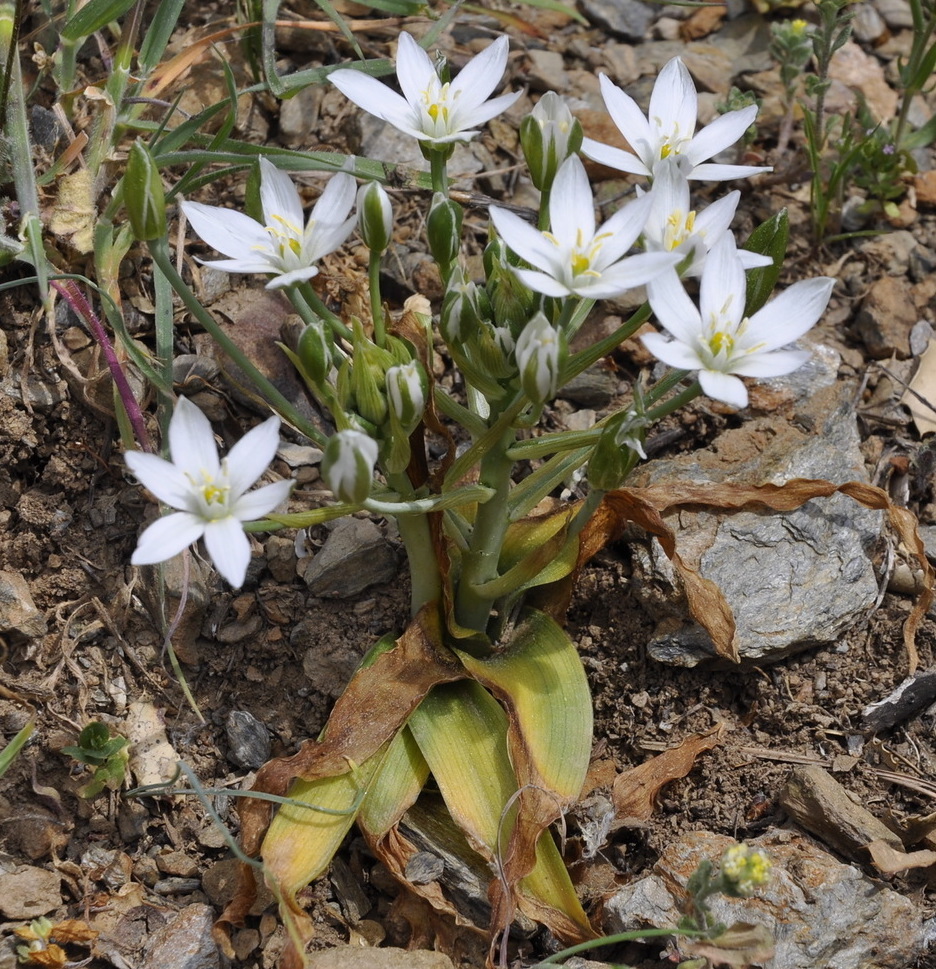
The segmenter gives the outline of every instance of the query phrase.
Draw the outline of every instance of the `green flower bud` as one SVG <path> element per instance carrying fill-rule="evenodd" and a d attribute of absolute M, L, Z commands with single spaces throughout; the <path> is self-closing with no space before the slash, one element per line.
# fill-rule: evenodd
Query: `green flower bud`
<path fill-rule="evenodd" d="M 439 192 L 434 194 L 427 220 L 427 234 L 431 253 L 436 262 L 443 267 L 448 267 L 457 257 L 460 251 L 462 222 L 462 210 L 460 205 Z"/>
<path fill-rule="evenodd" d="M 385 394 L 385 373 L 395 362 L 391 354 L 378 346 L 366 337 L 361 321 L 355 318 L 352 323 L 354 349 L 348 381 L 354 408 L 363 419 L 374 426 L 382 425 L 387 415 L 387 404 Z"/>
<path fill-rule="evenodd" d="M 459 266 L 452 271 L 440 313 L 440 331 L 444 339 L 450 346 L 463 344 L 473 337 L 481 323 L 478 286 L 467 279 L 463 269 Z"/>
<path fill-rule="evenodd" d="M 580 122 L 573 117 L 565 101 L 554 92 L 550 91 L 541 98 L 530 114 L 520 124 L 520 140 L 533 183 L 537 189 L 549 191 L 559 167 L 569 156 L 578 152 L 582 144 L 583 134 Z"/>
<path fill-rule="evenodd" d="M 501 379 L 514 376 L 517 372 L 514 360 L 514 341 L 510 333 L 503 328 L 495 328 L 486 322 L 478 330 L 471 344 L 472 357 L 484 372 L 497 379 Z"/>
<path fill-rule="evenodd" d="M 313 384 L 320 385 L 324 383 L 332 367 L 332 347 L 324 326 L 321 322 L 313 322 L 306 326 L 300 335 L 297 346 L 297 354 L 306 374 Z"/>
<path fill-rule="evenodd" d="M 326 484 L 338 499 L 349 504 L 360 504 L 370 495 L 374 469 L 378 455 L 378 445 L 374 440 L 362 432 L 354 430 L 343 430 L 332 436 L 327 443 L 322 459 L 321 472 Z"/>
<path fill-rule="evenodd" d="M 526 325 L 517 340 L 515 353 L 522 389 L 534 403 L 541 404 L 555 395 L 565 355 L 565 347 L 561 334 L 551 326 L 544 314 L 538 313 Z"/>
<path fill-rule="evenodd" d="M 357 206 L 359 230 L 365 245 L 374 252 L 382 253 L 389 245 L 392 237 L 393 215 L 390 199 L 380 182 L 373 181 L 360 188 L 357 197 Z"/>
<path fill-rule="evenodd" d="M 141 241 L 153 240 L 161 237 L 167 233 L 165 195 L 158 168 L 145 145 L 139 139 L 131 146 L 123 182 L 124 189 L 123 197 L 131 227 L 136 238 Z"/>
<path fill-rule="evenodd" d="M 612 490 L 621 486 L 637 463 L 638 457 L 646 459 L 643 443 L 646 421 L 632 409 L 618 415 L 606 425 L 590 458 L 587 471 L 588 480 L 593 488 L 604 491 Z"/>
<path fill-rule="evenodd" d="M 418 361 L 413 360 L 407 364 L 394 366 L 387 370 L 385 377 L 386 381 L 387 400 L 392 413 L 405 433 L 410 434 L 420 422 L 425 410 L 428 393 L 428 378 L 423 368 Z"/>

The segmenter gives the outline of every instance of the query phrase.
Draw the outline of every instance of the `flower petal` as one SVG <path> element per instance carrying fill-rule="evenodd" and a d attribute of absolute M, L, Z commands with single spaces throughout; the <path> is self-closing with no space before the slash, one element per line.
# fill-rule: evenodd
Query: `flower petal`
<path fill-rule="evenodd" d="M 603 144 L 592 139 L 584 138 L 581 150 L 583 155 L 592 160 L 613 169 L 628 173 L 651 177 L 651 171 L 637 155 L 619 148 Z"/>
<path fill-rule="evenodd" d="M 202 471 L 214 478 L 219 472 L 220 466 L 214 436 L 208 419 L 199 408 L 186 397 L 180 397 L 175 406 L 169 426 L 168 436 L 172 462 L 181 472 L 201 476 Z"/>
<path fill-rule="evenodd" d="M 769 350 L 792 343 L 810 329 L 818 320 L 827 306 L 835 281 L 829 277 L 817 277 L 812 279 L 799 281 L 781 293 L 752 316 L 748 324 L 751 339 Z"/>
<path fill-rule="evenodd" d="M 552 234 L 563 243 L 568 242 L 570 247 L 575 244 L 579 234 L 585 241 L 590 241 L 595 234 L 594 199 L 583 164 L 577 155 L 571 155 L 560 167 L 555 178 L 549 201 L 550 227 Z"/>
<path fill-rule="evenodd" d="M 348 69 L 341 69 L 328 74 L 328 79 L 350 100 L 366 111 L 404 130 L 403 125 L 411 129 L 406 133 L 411 133 L 415 118 L 414 110 L 406 100 L 380 81 L 359 71 Z"/>
<path fill-rule="evenodd" d="M 706 395 L 740 409 L 748 406 L 748 395 L 747 390 L 740 378 L 717 371 L 701 370 L 698 375 L 699 381 Z"/>
<path fill-rule="evenodd" d="M 738 357 L 733 360 L 730 368 L 732 373 L 753 377 L 766 378 L 784 375 L 792 372 L 806 363 L 811 357 L 811 352 L 803 350 L 776 350 L 772 352 L 758 353 Z"/>
<path fill-rule="evenodd" d="M 762 167 L 738 165 L 724 165 L 712 163 L 707 163 L 694 166 L 686 175 L 691 180 L 720 181 L 749 177 L 766 172 L 772 171 L 772 167 L 768 166 Z"/>
<path fill-rule="evenodd" d="M 290 176 L 276 167 L 268 158 L 261 156 L 260 161 L 260 199 L 266 225 L 275 225 L 277 216 L 299 233 L 303 224 L 303 215 L 301 202 L 296 188 Z"/>
<path fill-rule="evenodd" d="M 773 260 L 768 256 L 742 249 L 738 249 L 738 257 L 744 270 L 748 270 L 756 268 L 762 268 L 772 264 Z"/>
<path fill-rule="evenodd" d="M 181 206 L 188 220 L 199 237 L 214 249 L 233 260 L 253 263 L 257 262 L 256 247 L 269 249 L 269 238 L 263 226 L 242 212 L 186 201 Z"/>
<path fill-rule="evenodd" d="M 135 451 L 129 451 L 124 456 L 126 464 L 137 479 L 146 488 L 160 501 L 178 510 L 186 510 L 191 507 L 192 495 L 192 484 L 182 471 L 173 464 L 156 455 Z"/>
<path fill-rule="evenodd" d="M 310 215 L 310 220 L 317 224 L 326 223 L 336 224 L 343 223 L 347 218 L 354 204 L 357 189 L 355 180 L 349 173 L 341 172 L 334 175 L 325 186 Z"/>
<path fill-rule="evenodd" d="M 460 117 L 463 112 L 467 114 L 480 106 L 498 86 L 503 76 L 507 63 L 509 44 L 507 36 L 503 33 L 492 43 L 468 62 L 450 85 L 451 96 L 454 100 Z"/>
<path fill-rule="evenodd" d="M 265 288 L 270 290 L 281 289 L 304 281 L 315 277 L 319 272 L 319 267 L 309 265 L 289 272 L 279 274 L 275 276 L 267 282 Z"/>
<path fill-rule="evenodd" d="M 618 259 L 631 248 L 645 227 L 653 207 L 652 193 L 648 193 L 625 204 L 604 223 L 597 232 L 611 237 L 604 242 L 593 267 L 600 271 Z"/>
<path fill-rule="evenodd" d="M 139 538 L 137 546 L 131 557 L 131 564 L 136 565 L 154 564 L 168 560 L 199 539 L 205 530 L 205 521 L 196 515 L 186 512 L 178 512 L 160 518 L 149 525 Z"/>
<path fill-rule="evenodd" d="M 721 234 L 729 229 L 740 199 L 741 191 L 735 190 L 718 199 L 697 215 L 694 224 L 693 231 L 697 234 L 706 238 L 711 244 L 717 241 Z M 654 191 L 657 189 L 654 182 Z"/>
<path fill-rule="evenodd" d="M 640 339 L 649 351 L 660 360 L 672 367 L 682 370 L 697 370 L 702 366 L 702 362 L 697 353 L 688 345 L 676 340 L 669 340 L 657 333 L 641 334 Z"/>
<path fill-rule="evenodd" d="M 723 114 L 696 133 L 686 150 L 685 154 L 693 166 L 705 161 L 725 150 L 739 140 L 754 121 L 758 110 L 757 105 L 750 105 L 745 108 Z"/>
<path fill-rule="evenodd" d="M 614 123 L 636 154 L 640 155 L 640 160 L 647 171 L 635 173 L 649 175 L 648 161 L 641 152 L 642 147 L 645 152 L 649 151 L 652 134 L 651 126 L 635 101 L 602 73 L 599 78 L 601 93 L 606 107 Z M 587 151 L 590 157 L 594 157 Z"/>
<path fill-rule="evenodd" d="M 195 257 L 200 264 L 222 272 L 233 273 L 266 274 L 279 272 L 278 267 L 273 259 L 262 260 L 254 253 L 254 262 L 233 259 L 225 260 L 205 260 Z"/>
<path fill-rule="evenodd" d="M 250 560 L 250 542 L 243 530 L 240 521 L 231 515 L 208 523 L 205 527 L 204 536 L 205 546 L 217 570 L 235 590 L 243 585 Z"/>
<path fill-rule="evenodd" d="M 665 139 L 675 138 L 682 139 L 692 138 L 698 115 L 698 101 L 696 89 L 689 72 L 680 58 L 675 56 L 661 70 L 654 85 L 649 103 L 648 116 L 654 155 L 653 159 L 643 158 L 648 165 L 654 164 L 659 157 L 657 139 L 661 137 Z M 621 129 L 627 138 L 628 131 Z M 638 145 L 633 146 L 639 151 Z"/>
<path fill-rule="evenodd" d="M 231 510 L 232 515 L 240 521 L 253 521 L 268 514 L 288 498 L 294 483 L 289 480 L 283 480 L 262 487 L 242 495 L 234 503 Z"/>
<path fill-rule="evenodd" d="M 662 275 L 648 285 L 649 302 L 659 323 L 673 336 L 680 341 L 691 344 L 700 338 L 702 323 L 698 309 L 688 295 L 675 273 Z"/>
<path fill-rule="evenodd" d="M 707 321 L 715 320 L 720 321 L 719 326 L 740 324 L 743 316 L 746 297 L 746 282 L 743 269 L 737 256 L 736 244 L 733 235 L 726 231 L 709 249 L 700 285 L 699 310 L 702 320 Z"/>
<path fill-rule="evenodd" d="M 230 450 L 227 456 L 228 483 L 230 487 L 230 500 L 234 502 L 255 483 L 267 468 L 275 455 L 279 442 L 280 418 L 273 416 L 246 433 Z"/>
<path fill-rule="evenodd" d="M 315 262 L 339 248 L 344 243 L 354 230 L 357 220 L 355 216 L 351 216 L 342 222 L 310 223 L 310 231 L 308 235 L 308 241 L 304 243 L 303 254 L 304 260 L 310 263 Z"/>
<path fill-rule="evenodd" d="M 548 296 L 559 297 L 568 296 L 572 291 L 568 286 L 549 275 L 537 271 L 513 268 L 513 271 L 522 282 L 530 289 Z"/>
<path fill-rule="evenodd" d="M 437 76 L 430 56 L 409 33 L 401 32 L 398 38 L 396 65 L 397 79 L 406 101 L 411 105 L 418 104 L 422 95 L 427 89 L 431 81 Z M 372 111 L 371 107 L 366 110 Z"/>
<path fill-rule="evenodd" d="M 586 282 L 587 277 L 580 277 L 576 279 L 574 290 L 577 294 L 591 298 L 610 298 L 619 295 L 628 290 L 645 284 L 679 262 L 680 256 L 674 253 L 652 252 L 638 254 L 620 260 L 601 272 L 600 276 L 592 282 Z"/>
<path fill-rule="evenodd" d="M 485 101 L 480 105 L 466 112 L 459 110 L 457 117 L 457 124 L 460 136 L 464 138 L 477 133 L 477 131 L 468 131 L 469 128 L 475 129 L 507 110 L 519 99 L 523 92 L 517 91 Z"/>
<path fill-rule="evenodd" d="M 559 249 L 538 230 L 515 214 L 491 205 L 489 213 L 497 231 L 506 245 L 519 256 L 532 265 L 544 268 L 557 267 L 558 263 Z"/>

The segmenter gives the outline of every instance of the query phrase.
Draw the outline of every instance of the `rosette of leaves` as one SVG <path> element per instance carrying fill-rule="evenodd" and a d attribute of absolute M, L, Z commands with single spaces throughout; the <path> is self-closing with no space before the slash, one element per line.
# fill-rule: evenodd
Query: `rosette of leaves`
<path fill-rule="evenodd" d="M 112 736 L 108 727 L 102 723 L 93 721 L 84 727 L 79 735 L 78 744 L 63 747 L 61 752 L 92 768 L 92 778 L 78 790 L 78 794 L 85 799 L 94 798 L 105 789 L 118 790 L 122 784 L 126 773 L 129 754 L 129 740 L 119 735 Z"/>

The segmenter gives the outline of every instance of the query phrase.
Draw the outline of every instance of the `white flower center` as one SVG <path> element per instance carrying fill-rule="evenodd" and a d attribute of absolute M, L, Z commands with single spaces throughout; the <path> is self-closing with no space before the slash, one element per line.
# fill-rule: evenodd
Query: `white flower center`
<path fill-rule="evenodd" d="M 610 232 L 594 236 L 586 245 L 582 230 L 578 228 L 574 245 L 569 248 L 568 255 L 568 263 L 573 280 L 584 274 L 597 279 L 601 276 L 600 272 L 592 268 L 598 257 L 605 241 L 611 237 Z M 544 232 L 544 236 L 558 248 L 562 246 L 560 240 L 550 232 Z"/>
<path fill-rule="evenodd" d="M 452 92 L 450 83 L 441 83 L 437 77 L 430 78 L 428 87 L 420 93 L 426 117 L 421 126 L 426 133 L 436 137 L 444 136 L 452 131 L 457 97 L 461 91 Z"/>
<path fill-rule="evenodd" d="M 654 120 L 658 133 L 658 159 L 664 159 L 672 155 L 680 155 L 691 140 L 691 134 L 687 136 L 680 134 L 678 123 L 673 123 L 671 131 L 667 134 L 663 134 L 662 130 L 664 126 L 661 118 L 655 116 Z"/>
<path fill-rule="evenodd" d="M 212 521 L 227 517 L 230 513 L 229 508 L 230 486 L 228 482 L 227 465 L 224 461 L 218 476 L 213 475 L 205 469 L 200 469 L 197 475 L 185 473 L 191 483 L 197 501 L 200 507 L 199 512 L 204 519 Z"/>
<path fill-rule="evenodd" d="M 675 208 L 666 219 L 663 236 L 663 248 L 668 251 L 673 251 L 693 234 L 696 213 L 692 211 L 685 213 L 681 210 Z"/>
<path fill-rule="evenodd" d="M 274 214 L 271 218 L 271 224 L 264 227 L 271 238 L 271 248 L 273 257 L 282 265 L 295 267 L 302 256 L 302 245 L 303 235 L 302 228 L 294 225 L 282 215 Z M 268 251 L 261 246 L 255 247 L 260 252 Z"/>

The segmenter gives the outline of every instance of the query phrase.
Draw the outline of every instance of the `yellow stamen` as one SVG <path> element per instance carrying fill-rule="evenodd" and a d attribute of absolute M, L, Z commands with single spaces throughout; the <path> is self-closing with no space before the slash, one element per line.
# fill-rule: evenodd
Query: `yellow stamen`
<path fill-rule="evenodd" d="M 732 354 L 735 342 L 733 336 L 725 331 L 716 331 L 709 339 L 709 346 L 713 354 L 717 356 L 723 351 L 729 356 Z"/>

